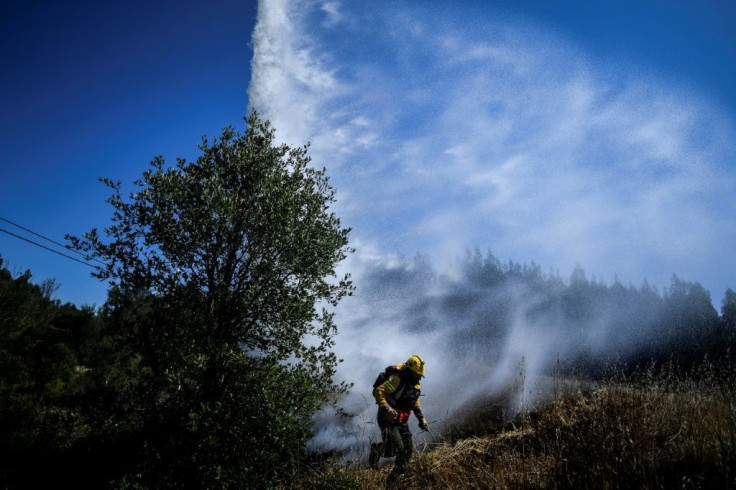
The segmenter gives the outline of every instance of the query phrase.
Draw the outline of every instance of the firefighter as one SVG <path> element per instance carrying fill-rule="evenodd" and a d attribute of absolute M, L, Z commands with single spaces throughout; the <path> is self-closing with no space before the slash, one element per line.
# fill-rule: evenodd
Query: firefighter
<path fill-rule="evenodd" d="M 428 423 L 421 410 L 419 398 L 420 392 L 420 381 L 425 373 L 425 363 L 419 355 L 413 355 L 405 362 L 387 368 L 374 385 L 373 395 L 378 406 L 377 421 L 380 429 L 383 442 L 371 444 L 369 463 L 371 468 L 377 469 L 381 457 L 396 457 L 395 466 L 389 477 L 389 482 L 404 472 L 413 452 L 412 435 L 408 425 L 408 421 L 412 412 L 417 416 L 419 429 L 428 430 Z"/>

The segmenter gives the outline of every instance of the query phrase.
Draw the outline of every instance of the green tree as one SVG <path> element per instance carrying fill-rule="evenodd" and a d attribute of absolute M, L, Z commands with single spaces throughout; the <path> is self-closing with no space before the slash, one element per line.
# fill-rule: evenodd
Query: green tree
<path fill-rule="evenodd" d="M 721 321 L 725 336 L 728 340 L 729 344 L 733 344 L 734 340 L 736 340 L 736 293 L 730 288 L 728 288 L 725 293 L 722 303 L 721 310 Z"/>
<path fill-rule="evenodd" d="M 227 127 L 213 142 L 204 137 L 195 163 L 181 159 L 171 168 L 158 156 L 136 184 L 137 190 L 124 199 L 120 182 L 102 179 L 114 192 L 108 200 L 115 209 L 104 238 L 94 229 L 81 238 L 68 237 L 76 248 L 109 264 L 97 277 L 109 280 L 113 288 L 102 315 L 122 346 L 128 381 L 123 391 L 136 400 L 114 416 L 129 426 L 128 443 L 136 445 L 140 459 L 127 481 L 158 486 L 261 486 L 288 480 L 296 471 L 315 411 L 348 387 L 332 382 L 338 360 L 331 350 L 335 329 L 333 307 L 353 289 L 348 275 L 337 277 L 336 268 L 349 252 L 348 232 L 330 209 L 335 194 L 324 172 L 311 166 L 307 146 L 297 148 L 274 144 L 274 130 L 253 111 L 242 135 Z"/>
<path fill-rule="evenodd" d="M 77 395 L 84 386 L 82 363 L 87 342 L 96 328 L 95 313 L 89 308 L 80 309 L 70 304 L 62 304 L 51 297 L 55 287 L 53 281 L 46 281 L 40 285 L 32 284 L 30 271 L 14 277 L 4 266 L 0 256 L 0 401 L 0 484 L 3 488 L 30 487 L 39 475 L 54 474 L 66 468 L 65 455 L 86 436 L 87 429 L 76 402 Z"/>
<path fill-rule="evenodd" d="M 676 352 L 685 363 L 695 363 L 700 361 L 705 354 L 713 355 L 719 348 L 721 335 L 719 331 L 719 319 L 718 312 L 713 306 L 709 292 L 700 283 L 683 281 L 673 274 L 670 286 L 666 291 L 661 324 L 664 328 L 660 341 L 664 340 L 669 351 Z"/>

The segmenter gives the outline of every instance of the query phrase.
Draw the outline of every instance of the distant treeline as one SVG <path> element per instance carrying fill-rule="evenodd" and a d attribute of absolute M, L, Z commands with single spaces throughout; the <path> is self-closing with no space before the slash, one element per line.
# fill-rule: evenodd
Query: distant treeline
<path fill-rule="evenodd" d="M 725 292 L 720 313 L 714 308 L 710 295 L 699 283 L 684 281 L 673 275 L 670 285 L 661 291 L 644 280 L 642 286 L 623 285 L 617 279 L 610 285 L 587 277 L 580 265 L 565 280 L 556 272 L 545 273 L 539 265 L 500 261 L 489 251 L 485 256 L 477 250 L 467 253 L 452 274 L 438 274 L 424 255 L 389 266 L 377 265 L 370 269 L 358 288 L 365 287 L 369 303 L 391 312 L 408 332 L 427 332 L 442 330 L 448 346 L 459 353 L 472 353 L 488 358 L 491 363 L 500 358 L 513 342 L 537 345 L 546 352 L 550 363 L 560 354 L 595 374 L 613 360 L 631 365 L 674 357 L 683 364 L 702 361 L 703 356 L 718 357 L 729 355 L 736 342 L 736 294 L 731 288 Z"/>

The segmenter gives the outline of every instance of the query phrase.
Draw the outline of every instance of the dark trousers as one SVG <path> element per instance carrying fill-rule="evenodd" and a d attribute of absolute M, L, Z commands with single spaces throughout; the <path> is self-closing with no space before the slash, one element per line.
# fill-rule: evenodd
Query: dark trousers
<path fill-rule="evenodd" d="M 384 413 L 379 413 L 378 418 L 378 423 L 381 433 L 383 442 L 379 446 L 380 454 L 384 457 L 391 457 L 396 456 L 395 467 L 395 471 L 399 472 L 403 472 L 412 455 L 413 451 L 412 435 L 407 422 L 399 423 L 391 423 L 386 420 Z"/>

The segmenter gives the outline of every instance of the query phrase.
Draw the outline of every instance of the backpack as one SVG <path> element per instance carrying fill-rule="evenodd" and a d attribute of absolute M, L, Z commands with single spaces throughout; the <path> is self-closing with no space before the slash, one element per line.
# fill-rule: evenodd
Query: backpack
<path fill-rule="evenodd" d="M 385 382 L 392 375 L 400 373 L 396 366 L 387 366 L 383 372 L 379 373 L 376 379 L 373 384 L 374 389 Z"/>

